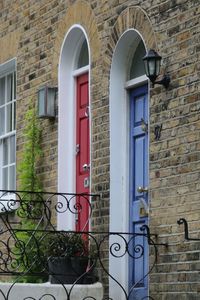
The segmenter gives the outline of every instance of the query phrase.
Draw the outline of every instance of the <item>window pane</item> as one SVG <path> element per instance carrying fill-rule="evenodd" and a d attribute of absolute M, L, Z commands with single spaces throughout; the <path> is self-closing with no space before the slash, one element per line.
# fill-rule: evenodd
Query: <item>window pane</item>
<path fill-rule="evenodd" d="M 13 105 L 13 130 L 17 129 L 16 128 L 16 102 L 14 102 Z"/>
<path fill-rule="evenodd" d="M 1 189 L 5 188 L 3 187 L 3 183 L 2 176 L 3 178 L 2 173 L 2 169 L 0 169 L 0 180 L 1 178 L 0 185 L 0 189 Z M 0 194 L 1 196 L 1 192 Z"/>
<path fill-rule="evenodd" d="M 7 189 L 8 187 L 8 168 L 3 168 L 3 173 L 2 171 L 3 175 L 3 179 L 2 186 L 3 184 L 3 189 Z"/>
<path fill-rule="evenodd" d="M 8 163 L 8 139 L 4 139 L 3 142 L 3 166 L 7 165 Z"/>
<path fill-rule="evenodd" d="M 0 106 L 4 104 L 5 102 L 5 77 L 4 77 L 0 79 Z"/>
<path fill-rule="evenodd" d="M 11 136 L 10 139 L 10 161 L 11 165 L 13 163 L 15 163 L 15 136 Z"/>
<path fill-rule="evenodd" d="M 16 99 L 16 72 L 14 72 L 14 99 Z"/>
<path fill-rule="evenodd" d="M 7 100 L 6 98 L 7 102 L 8 102 L 12 100 L 12 74 L 9 74 L 7 77 Z"/>
<path fill-rule="evenodd" d="M 146 53 L 144 45 L 142 40 L 141 40 L 137 47 L 136 51 L 135 51 L 131 66 L 130 73 L 130 79 L 132 79 L 136 78 L 145 74 L 144 64 L 143 61 L 143 57 L 144 57 Z"/>
<path fill-rule="evenodd" d="M 85 39 L 84 41 L 81 48 L 80 53 L 78 60 L 78 68 L 84 67 L 85 66 L 89 64 L 89 58 L 88 49 L 87 42 Z"/>
<path fill-rule="evenodd" d="M 5 107 L 1 107 L 3 108 L 0 108 L 0 135 L 6 134 L 5 133 Z"/>
<path fill-rule="evenodd" d="M 15 189 L 15 166 L 11 166 L 9 169 L 9 189 Z"/>
<path fill-rule="evenodd" d="M 7 120 L 6 124 L 7 122 L 6 126 L 7 124 L 6 128 L 6 132 L 8 132 L 12 131 L 12 104 L 8 104 L 10 105 L 7 105 L 6 109 L 7 113 Z"/>

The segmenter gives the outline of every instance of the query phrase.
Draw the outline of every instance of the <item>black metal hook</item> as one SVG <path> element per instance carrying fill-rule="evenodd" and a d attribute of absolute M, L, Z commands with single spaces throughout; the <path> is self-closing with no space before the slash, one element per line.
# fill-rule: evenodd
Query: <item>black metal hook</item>
<path fill-rule="evenodd" d="M 189 236 L 188 223 L 186 219 L 184 218 L 180 218 L 177 222 L 178 225 L 182 225 L 183 223 L 184 227 L 184 236 L 185 240 L 196 241 L 200 241 L 200 239 L 198 238 L 190 238 Z"/>
<path fill-rule="evenodd" d="M 158 235 L 156 234 L 152 234 L 150 233 L 150 229 L 148 225 L 142 225 L 140 228 L 141 231 L 145 231 L 146 229 L 146 232 L 148 240 L 148 244 L 150 245 L 163 246 L 168 247 L 168 244 L 166 243 L 156 243 L 152 242 L 151 237 L 151 236 L 155 236 L 156 239 Z"/>

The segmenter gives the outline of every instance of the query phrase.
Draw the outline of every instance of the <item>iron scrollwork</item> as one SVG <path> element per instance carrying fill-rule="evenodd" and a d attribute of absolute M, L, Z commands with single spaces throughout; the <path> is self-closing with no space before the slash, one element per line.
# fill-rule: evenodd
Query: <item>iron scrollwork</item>
<path fill-rule="evenodd" d="M 86 269 L 68 286 L 61 282 L 59 283 L 62 287 L 65 294 L 66 300 L 70 300 L 73 291 L 76 284 L 81 282 L 89 284 L 94 283 L 100 278 L 105 277 L 112 281 L 117 290 L 119 290 L 122 296 L 121 300 L 132 300 L 136 289 L 148 276 L 152 271 L 155 265 L 158 251 L 157 246 L 164 245 L 155 243 L 154 239 L 155 235 L 151 234 L 148 226 L 143 226 L 140 232 L 135 233 L 87 231 L 88 225 L 92 216 L 92 199 L 100 196 L 96 195 L 54 193 L 35 193 L 16 191 L 0 191 L 0 206 L 1 204 L 0 225 L 0 276 L 8 276 L 12 278 L 12 283 L 7 292 L 0 289 L 0 294 L 5 300 L 9 300 L 10 295 L 14 292 L 17 283 L 22 282 L 28 278 L 39 278 L 40 281 L 46 282 L 49 276 L 60 278 L 49 270 L 48 263 L 44 254 L 43 245 L 50 235 L 59 236 L 61 237 L 67 234 L 75 234 L 81 236 L 87 245 L 86 249 L 91 250 L 93 254 L 89 258 Z M 128 291 L 116 276 L 116 274 L 111 272 L 108 266 L 108 258 L 113 260 L 117 264 L 124 259 L 131 265 L 143 259 L 145 252 L 147 246 L 152 248 L 151 253 L 153 257 L 151 266 L 145 272 L 142 276 L 133 282 Z M 72 214 L 75 218 L 83 212 L 86 203 L 88 207 L 88 218 L 79 231 L 57 231 L 55 221 L 55 215 L 67 213 Z M 33 295 L 27 296 L 19 300 L 60 300 L 52 293 L 46 293 L 37 298 Z M 97 300 L 91 295 L 82 295 L 82 300 Z M 62 244 L 62 238 L 60 238 L 60 249 L 63 249 L 63 254 L 67 251 L 66 246 Z M 104 296 L 103 300 L 115 300 L 115 298 Z M 139 300 L 153 299 L 150 295 Z M 78 253 L 79 256 L 84 256 L 83 253 Z"/>

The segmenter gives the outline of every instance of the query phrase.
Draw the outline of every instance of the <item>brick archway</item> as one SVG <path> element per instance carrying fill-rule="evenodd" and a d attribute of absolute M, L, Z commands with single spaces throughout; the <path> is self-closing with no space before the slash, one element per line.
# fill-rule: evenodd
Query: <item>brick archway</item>
<path fill-rule="evenodd" d="M 58 67 L 61 48 L 67 32 L 70 28 L 76 24 L 82 26 L 85 30 L 88 37 L 88 41 L 90 46 L 91 51 L 90 55 L 92 64 L 94 64 L 98 59 L 100 55 L 100 44 L 99 35 L 98 31 L 95 17 L 93 12 L 89 4 L 86 1 L 80 0 L 73 5 L 69 7 L 66 14 L 59 24 L 57 31 L 57 35 L 54 46 L 54 52 L 52 65 L 52 69 L 55 76 L 53 77 L 57 78 L 57 71 Z M 91 74 L 92 77 L 92 71 Z"/>
<path fill-rule="evenodd" d="M 107 49 L 113 49 L 113 52 L 121 36 L 128 30 L 133 29 L 139 33 L 142 36 L 147 49 L 152 48 L 157 50 L 157 46 L 155 34 L 154 30 L 149 18 L 144 10 L 137 6 L 133 6 L 127 8 L 120 14 L 115 23 L 111 32 L 110 38 Z M 109 56 L 111 61 L 112 59 L 112 53 L 109 52 Z"/>

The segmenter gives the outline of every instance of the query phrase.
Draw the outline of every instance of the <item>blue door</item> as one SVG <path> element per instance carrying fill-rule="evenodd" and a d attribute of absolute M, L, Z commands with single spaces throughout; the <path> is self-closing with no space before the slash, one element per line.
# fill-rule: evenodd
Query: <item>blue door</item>
<path fill-rule="evenodd" d="M 148 88 L 147 84 L 131 90 L 130 95 L 130 232 L 142 234 L 141 225 L 148 224 L 148 113 Z M 129 289 L 130 295 L 129 299 L 141 300 L 148 295 L 148 243 L 146 238 L 142 235 L 134 238 L 131 244 L 132 253 L 133 259 L 130 259 L 129 266 Z"/>

